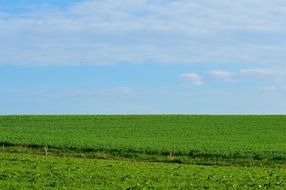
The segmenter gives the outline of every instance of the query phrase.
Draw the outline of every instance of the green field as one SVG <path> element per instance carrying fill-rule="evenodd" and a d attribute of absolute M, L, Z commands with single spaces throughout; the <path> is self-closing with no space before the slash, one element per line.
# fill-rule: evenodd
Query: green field
<path fill-rule="evenodd" d="M 0 134 L 1 152 L 0 185 L 23 185 L 27 187 L 57 182 L 53 177 L 51 166 L 58 168 L 57 172 L 62 175 L 55 186 L 60 188 L 66 186 L 70 189 L 69 180 L 78 177 L 74 182 L 80 187 L 81 182 L 87 180 L 84 184 L 91 187 L 93 183 L 98 183 L 100 188 L 111 186 L 115 188 L 126 188 L 134 186 L 143 187 L 172 187 L 173 182 L 179 180 L 177 187 L 209 187 L 238 188 L 247 187 L 251 188 L 260 187 L 285 187 L 285 176 L 283 172 L 286 165 L 286 116 L 270 115 L 231 115 L 227 116 L 219 115 L 150 115 L 78 116 L 0 116 Z M 35 166 L 40 174 L 39 181 L 32 184 L 28 179 L 37 174 L 30 171 Z M 127 181 L 119 181 L 123 175 L 130 175 Z M 128 172 L 123 171 L 123 165 L 128 165 Z M 84 177 L 84 174 L 93 176 L 95 180 Z M 69 169 L 77 166 L 81 168 L 77 171 Z M 51 176 L 50 180 L 44 181 L 45 175 Z M 185 170 L 174 170 L 180 165 Z M 108 164 L 115 165 L 110 169 L 106 168 Z M 208 181 L 206 176 L 215 176 Z M 20 166 L 21 162 L 26 163 L 25 167 Z M 114 179 L 114 185 L 107 182 Z M 7 174 L 12 171 L 12 177 Z M 93 174 L 92 169 L 98 171 Z"/>
<path fill-rule="evenodd" d="M 39 156 L 24 154 L 16 154 L 0 153 L 0 189 L 96 189 L 174 189 L 178 188 L 189 189 L 263 189 L 267 188 L 272 189 L 286 189 L 286 169 L 275 169 L 252 167 L 251 168 L 239 167 L 203 166 L 196 166 L 188 164 L 181 164 L 138 162 L 106 160 L 45 156 Z"/>

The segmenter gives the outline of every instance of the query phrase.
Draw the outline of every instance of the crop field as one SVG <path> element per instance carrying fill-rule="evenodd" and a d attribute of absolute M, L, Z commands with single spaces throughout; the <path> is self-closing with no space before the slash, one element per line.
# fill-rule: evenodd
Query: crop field
<path fill-rule="evenodd" d="M 280 169 L 251 167 L 249 168 L 243 167 L 201 166 L 186 164 L 138 162 L 74 158 L 47 156 L 32 155 L 26 154 L 0 153 L 0 189 L 145 189 L 174 189 L 178 188 L 189 189 L 263 189 L 267 188 L 272 189 L 286 189 L 286 173 L 284 169 Z"/>
<path fill-rule="evenodd" d="M 86 115 L 52 116 L 30 116 L 0 116 L 0 189 L 5 186 L 13 188 L 20 185 L 28 189 L 42 186 L 71 189 L 71 187 L 89 189 L 96 183 L 100 189 L 109 188 L 121 189 L 150 187 L 161 188 L 218 188 L 226 189 L 259 188 L 285 188 L 286 148 L 286 116 L 272 115 L 138 115 L 102 115 L 98 116 Z"/>

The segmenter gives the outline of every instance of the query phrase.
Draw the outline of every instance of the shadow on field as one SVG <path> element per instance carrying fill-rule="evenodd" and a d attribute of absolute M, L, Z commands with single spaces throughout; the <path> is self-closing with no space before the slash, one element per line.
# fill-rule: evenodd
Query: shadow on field
<path fill-rule="evenodd" d="M 286 158 L 284 155 L 275 153 L 267 153 L 268 156 L 264 156 L 259 154 L 252 153 L 247 155 L 243 155 L 239 153 L 227 154 L 222 154 L 192 150 L 187 154 L 180 152 L 172 151 L 165 151 L 159 152 L 153 151 L 126 149 L 114 149 L 92 148 L 63 147 L 47 145 L 30 144 L 26 145 L 15 144 L 7 142 L 0 142 L 1 145 L 0 152 L 21 153 L 27 153 L 44 155 L 49 156 L 49 155 L 65 157 L 76 157 L 92 159 L 126 160 L 146 162 L 156 162 L 179 163 L 201 165 L 233 166 L 260 167 L 286 167 Z"/>

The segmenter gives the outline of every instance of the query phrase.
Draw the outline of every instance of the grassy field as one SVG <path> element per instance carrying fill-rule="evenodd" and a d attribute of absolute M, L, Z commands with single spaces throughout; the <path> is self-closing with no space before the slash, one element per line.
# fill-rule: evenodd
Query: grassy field
<path fill-rule="evenodd" d="M 0 187 L 16 187 L 17 185 L 29 188 L 46 187 L 58 187 L 59 189 L 75 187 L 87 189 L 92 189 L 93 185 L 97 184 L 99 189 L 138 187 L 177 188 L 192 187 L 196 189 L 206 187 L 231 189 L 254 188 L 263 188 L 278 189 L 285 186 L 286 148 L 286 116 L 268 116 L 234 115 L 230 116 L 192 115 L 160 115 L 92 116 L 78 116 L 0 116 L 0 157 L 1 161 L 0 174 Z"/>
<path fill-rule="evenodd" d="M 185 115 L 149 115 L 145 116 L 4 116 L 0 117 L 0 143 L 7 145 L 26 145 L 32 147 L 41 147 L 46 146 L 61 150 L 91 151 L 101 150 L 121 154 L 136 153 L 166 155 L 170 154 L 180 156 L 197 156 L 229 158 L 238 158 L 243 157 L 257 159 L 264 159 L 281 161 L 286 160 L 286 116 L 207 116 L 199 115 L 195 116 Z"/>
<path fill-rule="evenodd" d="M 23 154 L 0 153 L 0 189 L 10 190 L 11 189 L 182 189 L 241 189 L 286 189 L 286 170 L 282 168 L 263 168 L 253 167 L 249 168 L 243 167 L 200 166 L 196 166 L 188 164 L 180 164 L 140 162 L 105 160 L 60 157 Z"/>

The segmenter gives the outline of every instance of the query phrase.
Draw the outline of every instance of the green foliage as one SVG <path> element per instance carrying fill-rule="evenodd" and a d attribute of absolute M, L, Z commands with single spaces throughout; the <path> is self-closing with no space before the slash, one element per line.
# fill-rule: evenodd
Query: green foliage
<path fill-rule="evenodd" d="M 0 189 L 10 190 L 11 189 L 209 189 L 286 189 L 286 174 L 285 169 L 245 167 L 198 166 L 183 164 L 120 161 L 74 158 L 47 156 L 42 156 L 23 154 L 0 153 Z"/>
<path fill-rule="evenodd" d="M 256 160 L 262 160 L 266 158 L 270 160 L 286 161 L 286 116 L 251 116 L 247 115 L 231 116 L 185 115 L 143 115 L 139 116 L 133 115 L 124 116 L 120 115 L 116 116 L 81 116 L 75 115 L 73 116 L 0 116 L 0 142 L 13 145 L 28 145 L 32 147 L 42 147 L 46 146 L 64 150 L 72 150 L 85 151 L 102 150 L 114 152 L 129 153 L 139 153 L 169 155 L 171 151 L 175 155 L 187 156 L 222 157 L 232 157 L 236 158 L 241 157 L 250 158 Z"/>
<path fill-rule="evenodd" d="M 286 160 L 286 116 L 246 116 L 170 115 L 82 116 L 0 116 L 0 189 L 209 189 L 286 189 L 286 174 L 285 170 Z M 192 164 L 213 165 L 211 166 L 201 166 Z M 106 160 L 90 159 L 86 158 L 101 158 Z M 39 153 L 47 156 L 40 156 L 33 153 Z M 192 163 L 190 164 L 177 164 L 179 163 Z M 139 162 L 143 160 L 148 162 Z"/>

